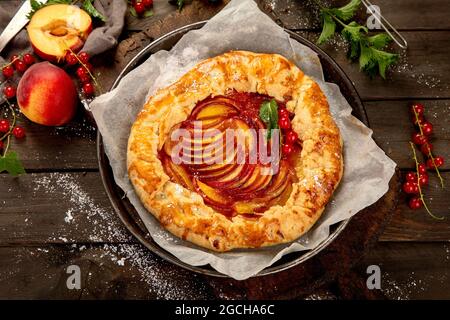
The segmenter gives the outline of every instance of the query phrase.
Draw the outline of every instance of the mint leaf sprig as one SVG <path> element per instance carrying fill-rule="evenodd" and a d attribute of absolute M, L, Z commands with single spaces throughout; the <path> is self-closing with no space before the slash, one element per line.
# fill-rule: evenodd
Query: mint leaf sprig
<path fill-rule="evenodd" d="M 369 36 L 367 27 L 361 25 L 354 21 L 348 22 L 354 15 L 361 4 L 361 0 L 352 0 L 344 6 L 339 8 L 329 8 L 323 7 L 317 0 L 313 0 L 319 5 L 320 9 L 323 29 L 317 43 L 322 44 L 328 41 L 335 33 L 338 25 L 341 27 L 341 34 L 350 44 L 350 50 L 348 55 L 350 59 L 359 61 L 360 69 L 366 72 L 371 78 L 379 74 L 384 80 L 386 77 L 386 71 L 388 67 L 394 64 L 398 61 L 399 55 L 382 50 L 393 40 L 387 33 L 380 33 L 373 36 Z"/>
<path fill-rule="evenodd" d="M 272 130 L 277 129 L 279 129 L 278 120 L 278 106 L 277 102 L 273 99 L 272 100 L 263 102 L 260 107 L 259 114 L 260 119 L 266 124 L 267 128 L 267 140 L 271 139 L 272 134 Z"/>

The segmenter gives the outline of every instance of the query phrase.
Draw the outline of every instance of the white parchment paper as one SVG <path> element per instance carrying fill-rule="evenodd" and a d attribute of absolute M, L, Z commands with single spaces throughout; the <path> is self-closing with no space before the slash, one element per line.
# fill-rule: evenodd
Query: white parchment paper
<path fill-rule="evenodd" d="M 395 170 L 395 164 L 375 143 L 371 137 L 372 131 L 351 115 L 351 107 L 342 95 L 337 85 L 324 82 L 320 62 L 316 54 L 309 48 L 291 39 L 285 31 L 258 9 L 257 5 L 251 0 L 233 0 L 201 29 L 189 32 L 176 44 L 170 52 L 161 51 L 153 55 L 144 63 L 128 74 L 120 83 L 116 89 L 95 99 L 91 106 L 96 121 L 103 138 L 107 155 L 110 161 L 116 183 L 122 188 L 144 222 L 154 240 L 163 248 L 190 265 L 204 265 L 209 264 L 218 271 L 238 280 L 245 279 L 256 274 L 290 252 L 314 249 L 329 235 L 329 226 L 348 218 L 377 201 L 388 189 L 388 184 Z M 126 165 L 127 145 L 130 130 L 135 118 L 149 96 L 154 94 L 156 90 L 171 84 L 200 61 L 231 50 L 247 50 L 255 52 L 278 53 L 293 61 L 306 73 L 318 82 L 328 99 L 333 117 L 340 129 L 344 142 L 344 174 L 341 183 L 320 219 L 310 231 L 298 240 L 289 244 L 250 250 L 239 250 L 226 253 L 217 253 L 204 249 L 173 236 L 162 228 L 159 223 L 143 206 L 137 196 L 128 178 Z"/>

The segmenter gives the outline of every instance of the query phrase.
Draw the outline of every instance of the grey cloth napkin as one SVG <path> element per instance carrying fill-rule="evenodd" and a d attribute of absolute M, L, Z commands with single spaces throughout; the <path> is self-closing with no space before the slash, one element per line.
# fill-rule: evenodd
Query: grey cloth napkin
<path fill-rule="evenodd" d="M 107 17 L 107 21 L 103 24 L 93 30 L 89 36 L 82 50 L 87 52 L 92 56 L 99 54 L 108 50 L 117 45 L 119 36 L 124 26 L 125 20 L 125 15 L 127 8 L 127 1 L 121 0 L 95 0 L 94 5 L 98 11 Z M 20 6 L 16 5 L 17 1 L 4 1 L 0 0 L 2 2 L 0 5 L 0 34 L 15 14 Z M 22 30 L 10 43 L 9 46 L 13 48 L 17 52 L 23 51 L 30 47 L 26 30 Z M 5 58 L 4 54 L 1 54 L 0 59 L 0 65 L 4 63 Z M 3 81 L 3 76 L 0 74 L 0 81 Z"/>

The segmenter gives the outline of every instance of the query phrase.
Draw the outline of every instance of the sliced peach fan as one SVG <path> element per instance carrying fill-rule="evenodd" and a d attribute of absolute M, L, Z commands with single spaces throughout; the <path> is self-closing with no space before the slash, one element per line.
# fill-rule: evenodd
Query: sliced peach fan
<path fill-rule="evenodd" d="M 256 133 L 261 129 L 265 129 L 265 125 L 259 117 L 259 110 L 262 102 L 271 100 L 272 97 L 255 93 L 242 93 L 232 90 L 223 96 L 210 97 L 198 103 L 187 120 L 173 127 L 167 138 L 165 143 L 159 154 L 160 159 L 167 174 L 173 181 L 201 195 L 206 203 L 217 211 L 227 216 L 234 216 L 238 214 L 255 214 L 256 217 L 273 205 L 284 205 L 292 190 L 292 184 L 294 180 L 293 165 L 301 149 L 300 143 L 295 145 L 295 151 L 286 158 L 282 158 L 275 170 L 270 170 L 271 163 L 263 164 L 258 151 L 261 142 L 257 137 L 247 134 L 251 128 Z M 242 160 L 238 161 L 238 133 L 229 140 L 225 132 L 230 129 L 240 129 L 239 133 L 245 136 L 240 140 L 245 142 L 245 148 L 241 150 Z M 175 163 L 172 158 L 175 146 L 179 143 L 184 147 L 179 157 L 185 159 L 184 163 Z M 184 128 L 190 134 L 180 141 L 171 139 L 173 131 Z M 279 150 L 272 150 L 269 139 L 268 144 L 269 152 L 279 152 Z M 284 108 L 284 103 L 278 102 L 279 106 Z M 252 152 L 255 161 L 250 161 Z M 227 147 L 231 147 L 231 153 L 227 152 Z M 215 133 L 211 137 L 208 132 Z M 201 129 L 196 131 L 196 126 Z"/>

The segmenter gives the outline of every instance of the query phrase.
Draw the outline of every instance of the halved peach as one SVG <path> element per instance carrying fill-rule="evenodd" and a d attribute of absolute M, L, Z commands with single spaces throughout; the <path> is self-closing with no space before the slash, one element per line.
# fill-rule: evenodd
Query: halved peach
<path fill-rule="evenodd" d="M 85 11 L 76 6 L 64 4 L 57 4 L 44 7 L 40 9 L 33 15 L 27 28 L 29 38 L 34 50 L 41 58 L 54 62 L 58 62 L 63 60 L 66 54 L 69 49 L 76 52 L 82 48 L 89 34 L 92 30 L 92 19 Z"/>

